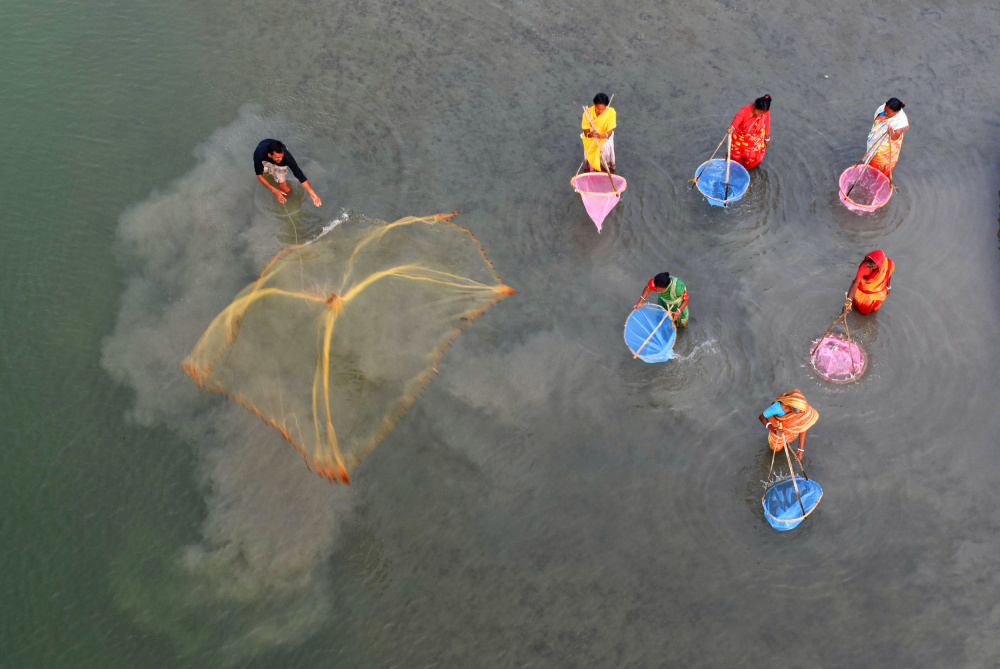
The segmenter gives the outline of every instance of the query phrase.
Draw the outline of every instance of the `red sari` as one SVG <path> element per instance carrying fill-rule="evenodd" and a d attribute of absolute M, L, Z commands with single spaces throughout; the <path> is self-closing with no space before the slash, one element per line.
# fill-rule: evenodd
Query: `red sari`
<path fill-rule="evenodd" d="M 889 280 L 894 270 L 894 264 L 892 260 L 887 258 L 882 250 L 876 250 L 865 257 L 874 261 L 877 267 L 870 272 L 862 263 L 859 267 L 856 277 L 858 283 L 853 301 L 855 307 L 860 314 L 864 315 L 878 311 L 882 303 L 888 295 Z"/>
<path fill-rule="evenodd" d="M 732 137 L 732 158 L 748 169 L 755 167 L 762 161 L 766 150 L 765 138 L 770 137 L 770 115 L 768 110 L 758 117 L 753 115 L 754 104 L 750 104 L 741 108 L 735 116 L 731 124 L 734 129 Z"/>

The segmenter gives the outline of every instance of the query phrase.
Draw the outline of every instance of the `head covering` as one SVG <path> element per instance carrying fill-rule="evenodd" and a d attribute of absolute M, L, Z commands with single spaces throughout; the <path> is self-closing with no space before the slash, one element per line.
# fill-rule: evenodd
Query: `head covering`
<path fill-rule="evenodd" d="M 880 249 L 876 249 L 864 257 L 866 260 L 870 259 L 881 269 L 885 263 L 887 259 L 884 252 Z"/>

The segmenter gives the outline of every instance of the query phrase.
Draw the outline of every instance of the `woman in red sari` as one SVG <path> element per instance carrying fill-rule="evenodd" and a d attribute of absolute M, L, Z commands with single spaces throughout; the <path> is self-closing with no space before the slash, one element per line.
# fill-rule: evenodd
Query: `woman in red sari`
<path fill-rule="evenodd" d="M 769 110 L 771 102 L 770 94 L 756 99 L 753 104 L 742 107 L 735 116 L 728 131 L 732 134 L 732 158 L 748 169 L 755 167 L 761 163 L 770 140 L 770 119 Z"/>
<path fill-rule="evenodd" d="M 843 313 L 849 311 L 853 305 L 859 313 L 865 315 L 878 311 L 891 289 L 890 284 L 892 274 L 894 270 L 894 264 L 892 260 L 886 257 L 882 250 L 875 250 L 866 256 L 859 267 L 855 278 L 852 282 L 847 293 Z"/>

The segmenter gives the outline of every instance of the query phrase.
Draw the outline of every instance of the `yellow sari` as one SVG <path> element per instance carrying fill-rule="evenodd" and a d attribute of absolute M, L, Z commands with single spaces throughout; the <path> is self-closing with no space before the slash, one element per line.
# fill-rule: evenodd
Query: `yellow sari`
<path fill-rule="evenodd" d="M 592 170 L 597 171 L 604 171 L 601 158 L 609 165 L 614 166 L 614 152 L 613 135 L 605 140 L 588 138 L 581 133 L 586 159 Z M 592 130 L 602 134 L 612 132 L 616 126 L 616 111 L 608 106 L 600 116 L 596 115 L 595 106 L 593 105 L 583 114 L 581 126 L 583 130 Z M 589 123 L 592 118 L 593 126 Z"/>

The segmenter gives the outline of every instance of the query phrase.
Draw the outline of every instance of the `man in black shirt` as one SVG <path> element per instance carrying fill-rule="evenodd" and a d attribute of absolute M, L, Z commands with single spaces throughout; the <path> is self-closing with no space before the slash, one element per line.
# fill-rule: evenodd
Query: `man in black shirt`
<path fill-rule="evenodd" d="M 294 158 L 280 141 L 272 139 L 265 139 L 257 145 L 253 155 L 254 169 L 258 180 L 267 188 L 272 191 L 279 202 L 284 203 L 291 189 L 286 180 L 287 172 L 289 168 L 311 197 L 313 203 L 317 207 L 321 205 L 321 200 L 312 188 L 306 177 L 297 164 Z M 263 175 L 265 172 L 271 175 L 277 183 L 277 187 L 272 186 Z"/>

